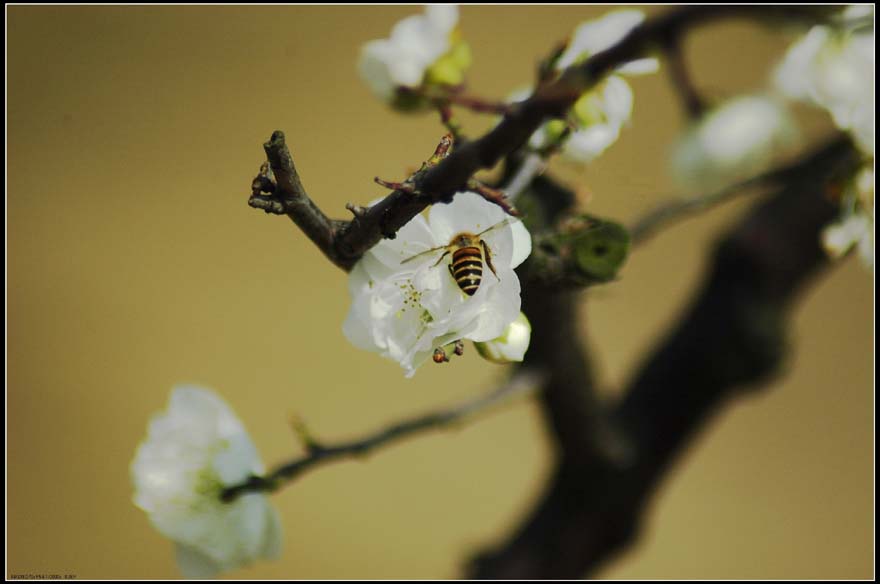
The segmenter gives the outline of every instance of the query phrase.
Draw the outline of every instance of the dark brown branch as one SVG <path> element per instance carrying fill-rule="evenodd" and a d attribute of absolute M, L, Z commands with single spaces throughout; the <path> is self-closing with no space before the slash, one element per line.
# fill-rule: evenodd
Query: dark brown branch
<path fill-rule="evenodd" d="M 535 130 L 548 118 L 561 118 L 582 93 L 593 87 L 618 66 L 643 56 L 661 44 L 680 35 L 691 27 L 716 19 L 740 16 L 763 20 L 777 16 L 816 20 L 829 11 L 829 7 L 789 6 L 734 6 L 713 5 L 681 8 L 652 19 L 637 27 L 617 44 L 540 85 L 528 100 L 513 105 L 496 127 L 481 138 L 460 145 L 442 162 L 417 174 L 415 181 L 415 193 L 395 190 L 356 221 L 341 223 L 330 222 L 304 193 L 286 148 L 275 147 L 277 141 L 283 147 L 283 134 L 276 132 L 267 149 L 287 213 L 335 264 L 348 271 L 363 254 L 383 238 L 390 238 L 416 215 L 431 204 L 449 201 L 477 171 L 488 168 L 524 145 Z"/>
<path fill-rule="evenodd" d="M 249 205 L 276 214 L 286 214 L 315 244 L 331 261 L 338 264 L 334 245 L 337 223 L 329 219 L 315 204 L 307 194 L 302 184 L 285 141 L 284 132 L 275 131 L 268 142 L 263 145 L 269 164 L 268 170 L 274 175 L 274 182 L 270 182 L 266 177 L 265 169 L 261 169 L 261 173 L 254 181 L 254 191 L 249 201 Z M 270 190 L 271 194 L 267 196 L 260 194 L 259 190 L 265 191 Z"/>
<path fill-rule="evenodd" d="M 706 104 L 693 82 L 681 46 L 682 39 L 678 37 L 672 37 L 663 48 L 666 55 L 667 69 L 672 85 L 677 92 L 686 113 L 690 118 L 695 119 L 700 117 L 706 108 Z"/>
<path fill-rule="evenodd" d="M 858 156 L 850 144 L 836 142 L 813 157 L 814 166 L 791 178 L 791 183 L 750 212 L 717 246 L 708 275 L 687 313 L 642 369 L 609 416 L 623 448 L 621 457 L 596 457 L 577 434 L 577 420 L 568 421 L 571 399 L 585 392 L 582 376 L 576 368 L 575 384 L 562 383 L 556 397 L 544 397 L 557 433 L 561 456 L 546 491 L 516 534 L 498 549 L 477 559 L 472 568 L 473 577 L 520 579 L 578 578 L 597 569 L 636 538 L 644 510 L 657 486 L 690 440 L 730 398 L 765 381 L 776 372 L 785 353 L 785 324 L 795 298 L 828 263 L 819 243 L 820 230 L 837 215 L 837 208 L 826 195 L 829 185 L 856 170 Z M 582 426 L 592 418 L 588 411 L 582 419 Z"/>
<path fill-rule="evenodd" d="M 846 143 L 848 139 L 842 136 L 837 136 L 807 155 L 792 163 L 754 176 L 710 194 L 691 197 L 684 197 L 670 200 L 660 205 L 633 223 L 629 230 L 633 245 L 644 242 L 657 232 L 673 223 L 680 221 L 696 213 L 704 211 L 758 189 L 762 192 L 777 189 L 802 173 L 810 170 L 813 164 L 824 157 L 828 148 L 834 148 Z"/>
<path fill-rule="evenodd" d="M 316 441 L 305 429 L 300 420 L 295 423 L 297 433 L 303 441 L 307 451 L 305 455 L 281 466 L 264 476 L 252 476 L 241 484 L 226 488 L 222 495 L 224 501 L 230 501 L 247 492 L 274 491 L 316 466 L 341 459 L 366 455 L 375 449 L 428 430 L 444 428 L 461 423 L 476 415 L 502 403 L 527 394 L 541 386 L 544 374 L 534 369 L 520 369 L 503 385 L 490 393 L 451 407 L 409 419 L 358 439 L 334 445 L 325 445 Z"/>

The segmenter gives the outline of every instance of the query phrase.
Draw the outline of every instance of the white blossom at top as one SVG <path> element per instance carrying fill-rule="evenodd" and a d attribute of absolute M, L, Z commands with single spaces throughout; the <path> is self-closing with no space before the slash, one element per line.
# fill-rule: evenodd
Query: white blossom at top
<path fill-rule="evenodd" d="M 503 364 L 523 361 L 526 352 L 530 344 L 531 326 L 524 313 L 520 313 L 519 317 L 510 324 L 502 335 L 490 341 L 474 343 L 481 356 L 490 361 Z"/>
<path fill-rule="evenodd" d="M 844 21 L 834 26 L 816 25 L 791 47 L 774 73 L 775 86 L 787 97 L 812 103 L 827 110 L 838 128 L 851 132 L 862 150 L 873 157 L 874 151 L 874 26 L 856 26 L 852 18 L 868 16 L 863 7 L 856 6 L 844 12 Z"/>
<path fill-rule="evenodd" d="M 715 188 L 757 172 L 767 167 L 777 150 L 792 143 L 795 136 L 795 126 L 784 104 L 779 100 L 763 95 L 748 95 L 735 98 L 721 104 L 706 113 L 685 132 L 673 149 L 672 160 L 673 174 L 681 184 L 692 187 Z"/>
<path fill-rule="evenodd" d="M 589 91 L 584 93 L 573 106 L 571 118 L 575 125 L 574 129 L 564 141 L 561 152 L 564 157 L 574 162 L 585 163 L 595 159 L 617 140 L 621 130 L 630 120 L 633 108 L 633 91 L 622 75 L 636 75 L 656 72 L 660 64 L 656 58 L 643 58 L 622 65 Z M 566 49 L 560 56 L 554 65 L 558 71 L 579 63 L 616 44 L 645 19 L 644 14 L 637 10 L 622 10 L 612 12 L 600 18 L 579 25 Z M 530 146 L 540 150 L 560 140 L 566 124 L 561 121 L 551 121 L 534 133 L 530 140 Z M 510 99 L 514 101 L 528 97 L 528 92 L 519 92 Z"/>
<path fill-rule="evenodd" d="M 434 350 L 457 340 L 488 341 L 499 337 L 520 314 L 520 283 L 513 269 L 525 260 L 531 251 L 531 238 L 521 222 L 508 216 L 497 206 L 470 192 L 455 194 L 452 203 L 432 205 L 427 220 L 419 214 L 398 231 L 395 238 L 383 240 L 366 253 L 349 274 L 349 286 L 352 305 L 343 326 L 344 335 L 357 347 L 376 352 L 398 362 L 411 377 L 417 368 L 432 356 Z M 466 295 L 457 285 L 448 268 L 452 254 L 443 255 L 442 249 L 405 261 L 427 250 L 449 245 L 455 236 L 462 233 L 478 234 L 488 229 L 480 238 L 489 247 L 494 274 L 483 257 L 482 282 L 472 296 Z"/>
<path fill-rule="evenodd" d="M 158 531 L 176 543 L 176 559 L 183 574 L 189 578 L 209 578 L 218 573 L 246 565 L 258 558 L 275 558 L 281 553 L 282 535 L 279 517 L 265 495 L 254 493 L 244 495 L 230 503 L 221 502 L 220 495 L 224 488 L 242 482 L 252 474 L 262 474 L 264 469 L 249 435 L 228 405 L 212 391 L 198 387 L 183 386 L 173 389 L 167 411 L 158 414 L 150 421 L 147 439 L 140 444 L 131 466 L 131 475 L 135 489 L 134 503 L 147 513 L 151 522 Z"/>
<path fill-rule="evenodd" d="M 456 27 L 458 20 L 458 7 L 453 5 L 430 5 L 425 7 L 424 14 L 410 16 L 396 23 L 389 38 L 373 40 L 363 46 L 358 64 L 358 69 L 362 77 L 376 95 L 385 102 L 394 103 L 399 87 L 417 89 L 423 84 L 432 67 L 440 65 L 436 73 L 442 82 L 453 85 L 460 82 L 463 71 L 470 63 L 469 51 L 466 45 L 456 39 Z"/>
<path fill-rule="evenodd" d="M 862 169 L 847 187 L 842 203 L 843 210 L 841 218 L 824 229 L 822 235 L 822 242 L 825 249 L 832 258 L 839 258 L 855 246 L 863 263 L 867 267 L 872 268 L 874 261 L 874 169 L 869 166 Z"/>
<path fill-rule="evenodd" d="M 620 10 L 611 12 L 599 18 L 581 23 L 576 29 L 572 39 L 555 65 L 557 69 L 562 70 L 574 64 L 580 63 L 588 58 L 617 44 L 645 19 L 644 13 L 638 10 Z M 628 63 L 617 68 L 616 72 L 626 74 L 638 74 L 649 73 L 657 71 L 659 64 L 656 58 L 643 58 Z"/>

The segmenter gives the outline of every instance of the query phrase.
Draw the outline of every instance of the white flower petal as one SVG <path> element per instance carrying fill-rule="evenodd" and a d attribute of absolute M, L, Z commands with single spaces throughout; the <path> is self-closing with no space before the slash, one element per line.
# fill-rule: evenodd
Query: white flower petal
<path fill-rule="evenodd" d="M 458 6 L 447 4 L 434 4 L 426 6 L 425 11 L 425 15 L 432 27 L 445 34 L 449 34 L 454 29 L 458 22 L 459 17 Z"/>
<path fill-rule="evenodd" d="M 173 390 L 167 411 L 154 417 L 149 426 L 147 439 L 140 445 L 131 466 L 135 504 L 146 511 L 152 524 L 164 535 L 177 543 L 177 557 L 181 568 L 187 577 L 208 577 L 218 572 L 243 566 L 264 555 L 263 550 L 278 547 L 281 533 L 278 525 L 270 526 L 274 512 L 264 494 L 249 494 L 227 504 L 219 500 L 222 489 L 245 479 L 251 474 L 264 472 L 257 452 L 244 427 L 226 403 L 210 390 L 191 386 L 182 386 Z"/>
<path fill-rule="evenodd" d="M 650 57 L 632 61 L 614 70 L 616 74 L 632 75 L 642 75 L 657 72 L 660 66 L 660 61 L 656 58 Z"/>
<path fill-rule="evenodd" d="M 531 326 L 524 314 L 520 313 L 519 317 L 510 324 L 502 335 L 490 341 L 475 344 L 481 356 L 493 362 L 499 363 L 522 362 L 530 342 Z"/>
<path fill-rule="evenodd" d="M 811 83 L 808 75 L 803 74 L 810 69 L 815 59 L 828 39 L 829 31 L 826 27 L 813 27 L 804 38 L 789 48 L 785 57 L 775 70 L 774 79 L 777 87 L 787 96 L 794 99 L 807 99 L 811 93 Z"/>
<path fill-rule="evenodd" d="M 573 133 L 565 144 L 562 153 L 569 160 L 582 163 L 590 162 L 597 157 L 619 138 L 619 126 L 607 124 L 596 124 Z"/>
<path fill-rule="evenodd" d="M 628 83 L 622 77 L 615 75 L 610 75 L 602 85 L 602 91 L 600 101 L 602 110 L 607 118 L 607 122 L 611 125 L 622 126 L 630 120 L 632 114 L 634 97 L 632 90 Z"/>
<path fill-rule="evenodd" d="M 460 339 L 487 339 L 497 337 L 519 313 L 520 301 L 519 282 L 512 268 L 523 261 L 531 249 L 530 235 L 518 220 L 508 217 L 503 210 L 473 192 L 457 193 L 450 204 L 432 206 L 427 223 L 420 216 L 399 232 L 394 240 L 381 242 L 365 255 L 352 271 L 349 280 L 352 305 L 343 327 L 346 337 L 356 346 L 376 352 L 399 363 L 410 377 L 422 363 L 430 359 L 435 349 Z M 480 237 L 489 253 L 486 257 L 483 244 L 477 244 L 482 260 L 482 274 L 475 293 L 470 296 L 464 293 L 450 272 L 452 257 L 448 247 L 454 236 L 465 233 Z M 427 239 L 436 243 L 438 248 L 401 264 L 400 257 L 430 248 Z"/>
<path fill-rule="evenodd" d="M 389 38 L 370 41 L 362 48 L 358 66 L 359 73 L 375 94 L 384 101 L 391 102 L 395 99 L 398 87 L 418 88 L 422 84 L 427 70 L 439 59 L 450 50 L 450 36 L 457 23 L 458 17 L 457 6 L 433 5 L 426 7 L 425 13 L 406 17 L 393 26 Z"/>
<path fill-rule="evenodd" d="M 510 265 L 513 268 L 519 266 L 530 254 L 532 250 L 532 244 L 530 234 L 521 221 L 516 221 L 511 225 L 512 239 L 512 251 Z"/>
<path fill-rule="evenodd" d="M 777 88 L 787 97 L 809 102 L 825 109 L 830 113 L 836 126 L 852 133 L 858 144 L 868 155 L 873 156 L 874 94 L 874 62 L 875 48 L 873 27 L 849 29 L 814 26 L 806 35 L 792 46 L 774 73 L 774 81 Z"/>
<path fill-rule="evenodd" d="M 177 543 L 175 546 L 175 556 L 178 567 L 185 578 L 192 579 L 212 579 L 222 570 L 221 566 L 210 557 L 194 548 L 183 544 Z"/>
<path fill-rule="evenodd" d="M 827 252 L 833 257 L 840 257 L 846 253 L 858 242 L 863 239 L 864 234 L 869 231 L 870 227 L 866 218 L 861 215 L 852 215 L 841 222 L 830 225 L 823 232 L 823 244 Z"/>
<path fill-rule="evenodd" d="M 585 55 L 590 56 L 609 48 L 624 38 L 630 31 L 641 23 L 645 17 L 641 11 L 635 10 L 621 10 L 611 12 L 597 19 L 585 22 L 578 26 L 568 47 L 556 64 L 559 69 L 565 68 L 579 61 Z"/>

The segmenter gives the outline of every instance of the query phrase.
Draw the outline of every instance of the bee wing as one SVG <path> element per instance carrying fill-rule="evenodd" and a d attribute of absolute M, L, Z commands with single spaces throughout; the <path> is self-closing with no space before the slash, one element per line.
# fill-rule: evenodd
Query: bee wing
<path fill-rule="evenodd" d="M 401 265 L 407 263 L 416 259 L 441 250 L 445 250 L 447 246 L 441 246 L 426 250 L 415 255 L 409 257 L 401 261 Z"/>
<path fill-rule="evenodd" d="M 501 221 L 487 228 L 476 235 L 479 237 L 485 234 L 494 230 L 510 224 L 511 223 L 518 220 L 513 218 L 508 217 Z"/>

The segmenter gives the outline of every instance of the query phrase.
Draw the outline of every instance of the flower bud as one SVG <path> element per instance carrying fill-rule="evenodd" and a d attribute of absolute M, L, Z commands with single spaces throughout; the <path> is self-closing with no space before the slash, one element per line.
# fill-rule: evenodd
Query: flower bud
<path fill-rule="evenodd" d="M 531 332 L 531 326 L 525 315 L 521 312 L 518 318 L 512 322 L 501 336 L 491 341 L 483 342 L 475 342 L 475 346 L 482 357 L 492 362 L 499 363 L 522 362 L 529 345 Z"/>

